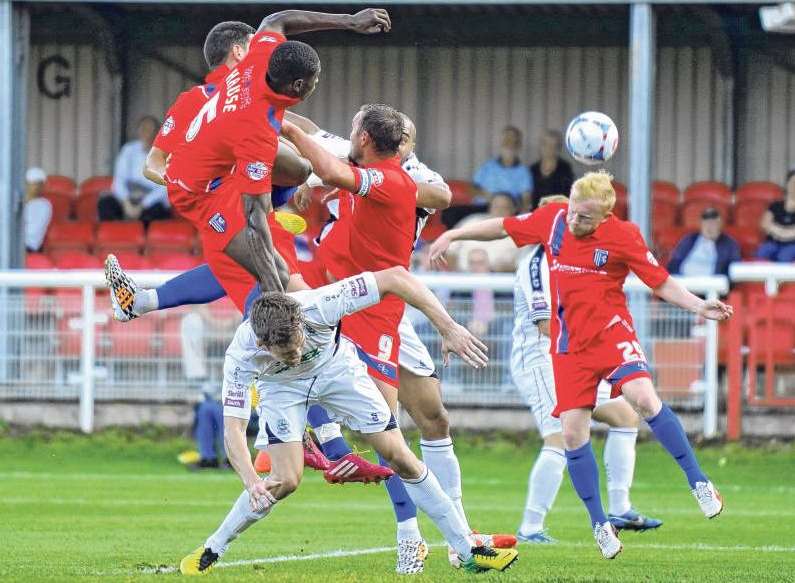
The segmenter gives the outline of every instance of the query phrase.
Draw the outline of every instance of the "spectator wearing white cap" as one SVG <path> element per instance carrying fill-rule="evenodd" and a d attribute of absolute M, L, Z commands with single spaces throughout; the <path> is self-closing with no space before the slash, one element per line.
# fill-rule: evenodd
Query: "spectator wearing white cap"
<path fill-rule="evenodd" d="M 40 251 L 44 242 L 48 228 L 52 218 L 53 211 L 51 202 L 43 196 L 47 175 L 43 169 L 34 166 L 26 171 L 26 190 L 23 214 L 25 233 L 25 247 L 30 252 L 36 252 Z"/>

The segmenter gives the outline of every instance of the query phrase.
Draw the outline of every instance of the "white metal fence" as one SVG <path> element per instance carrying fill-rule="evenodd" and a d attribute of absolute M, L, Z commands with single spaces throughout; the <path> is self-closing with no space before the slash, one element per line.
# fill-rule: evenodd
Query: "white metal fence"
<path fill-rule="evenodd" d="M 0 345 L 0 400 L 79 400 L 81 429 L 92 431 L 94 400 L 182 401 L 196 399 L 202 379 L 219 384 L 224 351 L 240 317 L 230 302 L 162 311 L 124 324 L 112 321 L 102 273 L 90 271 L 9 271 L 0 273 Z M 513 277 L 505 273 L 486 276 L 438 274 L 419 275 L 443 299 L 452 315 L 465 325 L 479 318 L 483 339 L 489 345 L 491 362 L 485 370 L 472 370 L 456 359 L 440 372 L 447 404 L 487 407 L 519 407 L 524 405 L 512 382 L 509 369 L 513 315 L 512 295 Z M 715 435 L 717 424 L 717 324 L 697 321 L 691 314 L 650 298 L 644 285 L 632 278 L 627 284 L 636 325 L 645 349 L 654 366 L 655 380 L 664 397 L 684 407 L 704 409 L 704 434 Z M 683 282 L 693 291 L 713 298 L 728 291 L 726 278 L 683 278 Z M 416 329 L 439 363 L 439 336 L 420 315 Z M 472 292 L 476 289 L 491 290 L 492 304 L 485 314 L 473 314 Z M 164 272 L 140 272 L 134 276 L 144 286 L 156 286 L 175 274 Z M 195 359 L 188 358 L 186 341 L 197 347 L 204 361 L 197 371 Z"/>

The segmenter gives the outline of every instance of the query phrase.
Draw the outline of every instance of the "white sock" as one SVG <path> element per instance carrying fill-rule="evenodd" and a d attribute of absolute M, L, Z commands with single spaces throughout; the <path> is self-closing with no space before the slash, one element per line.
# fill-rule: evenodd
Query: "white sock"
<path fill-rule="evenodd" d="M 638 432 L 637 428 L 625 427 L 621 428 L 613 428 L 609 430 L 604 450 L 604 461 L 607 477 L 607 485 L 609 505 L 609 515 L 622 515 L 631 509 L 629 493 L 633 478 L 636 458 L 635 446 Z"/>
<path fill-rule="evenodd" d="M 342 436 L 340 425 L 332 422 L 333 423 L 326 423 L 318 427 L 312 429 L 317 437 L 320 444 L 323 444 L 334 439 Z"/>
<path fill-rule="evenodd" d="M 409 495 L 417 507 L 427 514 L 444 536 L 448 544 L 452 546 L 465 561 L 471 558 L 471 552 L 472 544 L 469 538 L 470 531 L 460 517 L 452 501 L 443 491 L 436 476 L 424 466 L 421 476 L 415 480 L 402 479 Z"/>
<path fill-rule="evenodd" d="M 561 484 L 566 463 L 566 459 L 562 449 L 545 446 L 541 450 L 529 474 L 527 497 L 520 532 L 524 534 L 530 534 L 540 531 L 544 528 L 544 520 L 555 500 Z"/>
<path fill-rule="evenodd" d="M 419 529 L 417 518 L 415 517 L 397 523 L 397 538 L 398 542 L 402 540 L 421 540 L 422 536 Z"/>
<path fill-rule="evenodd" d="M 141 315 L 158 309 L 159 305 L 157 293 L 155 289 L 140 289 L 136 291 L 133 309 L 134 313 Z"/>
<path fill-rule="evenodd" d="M 214 552 L 221 555 L 226 551 L 230 543 L 248 528 L 259 520 L 265 517 L 270 511 L 272 506 L 261 512 L 255 512 L 251 510 L 248 491 L 244 490 L 234 504 L 232 508 L 216 531 L 209 537 L 205 543 L 205 547 L 209 548 Z"/>
<path fill-rule="evenodd" d="M 471 532 L 462 503 L 462 491 L 461 472 L 459 462 L 455 453 L 451 437 L 438 440 L 420 440 L 420 446 L 425 464 L 437 478 L 443 490 L 453 502 L 456 509 L 467 528 L 467 532 Z"/>

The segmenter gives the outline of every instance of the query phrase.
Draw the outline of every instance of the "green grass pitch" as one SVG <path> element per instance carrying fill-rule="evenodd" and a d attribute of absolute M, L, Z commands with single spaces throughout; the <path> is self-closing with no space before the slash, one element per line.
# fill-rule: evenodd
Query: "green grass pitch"
<path fill-rule="evenodd" d="M 67 434 L 0 437 L 0 581 L 161 581 L 181 577 L 172 571 L 182 556 L 200 544 L 214 530 L 242 488 L 233 472 L 188 473 L 175 462 L 175 455 L 190 444 L 182 439 L 108 432 L 91 438 Z M 472 575 L 450 569 L 438 531 L 422 518 L 423 533 L 433 546 L 424 574 L 413 580 L 431 582 L 467 580 L 471 577 L 489 581 L 728 582 L 795 581 L 795 448 L 792 444 L 760 447 L 712 446 L 698 451 L 705 469 L 720 488 L 727 504 L 723 515 L 711 522 L 702 517 L 677 467 L 656 443 L 641 443 L 638 448 L 638 461 L 632 497 L 636 508 L 666 521 L 656 533 L 623 533 L 624 551 L 614 562 L 601 559 L 591 537 L 584 509 L 576 498 L 567 477 L 548 522 L 550 533 L 562 542 L 556 546 L 520 546 L 520 559 L 509 572 Z M 208 575 L 214 581 L 322 582 L 374 582 L 406 580 L 394 574 L 394 522 L 384 487 L 354 485 L 330 486 L 310 470 L 298 492 L 235 542 L 223 560 L 228 565 Z M 486 440 L 483 436 L 457 439 L 464 480 L 464 500 L 472 525 L 482 531 L 515 532 L 523 507 L 527 474 L 539 446 L 537 441 Z"/>

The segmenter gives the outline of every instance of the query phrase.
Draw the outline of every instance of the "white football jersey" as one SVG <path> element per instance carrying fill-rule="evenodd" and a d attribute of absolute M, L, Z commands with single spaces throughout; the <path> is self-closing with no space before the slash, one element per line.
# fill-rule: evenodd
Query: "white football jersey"
<path fill-rule="evenodd" d="M 521 370 L 550 363 L 550 339 L 539 331 L 537 322 L 551 319 L 551 301 L 549 281 L 549 270 L 543 246 L 542 245 L 529 246 L 529 253 L 519 261 L 514 284 L 514 317 L 513 339 L 511 359 L 513 368 Z"/>
<path fill-rule="evenodd" d="M 276 359 L 271 353 L 257 345 L 257 339 L 249 320 L 244 321 L 238 328 L 225 356 L 224 371 L 225 382 L 233 383 L 238 386 L 248 386 L 255 380 L 262 382 L 279 382 L 310 378 L 332 358 L 339 342 L 339 322 L 343 317 L 376 304 L 381 300 L 374 275 L 370 272 L 365 272 L 319 288 L 295 292 L 288 294 L 301 303 L 305 322 L 305 341 L 301 362 L 291 367 Z"/>

